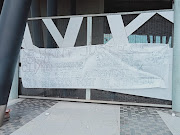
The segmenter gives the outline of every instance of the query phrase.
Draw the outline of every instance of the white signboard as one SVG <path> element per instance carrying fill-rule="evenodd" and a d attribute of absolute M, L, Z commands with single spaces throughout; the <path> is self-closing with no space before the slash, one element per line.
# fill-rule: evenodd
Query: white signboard
<path fill-rule="evenodd" d="M 128 44 L 130 45 L 122 46 L 100 45 L 95 46 L 73 47 L 68 48 L 50 49 L 37 48 L 31 49 L 25 49 L 21 50 L 21 61 L 22 65 L 21 72 L 23 86 L 26 88 L 82 88 L 105 89 L 111 89 L 112 91 L 116 89 L 133 89 L 156 88 L 167 88 L 170 62 L 169 61 L 171 51 L 170 50 L 168 45 L 164 44 Z"/>

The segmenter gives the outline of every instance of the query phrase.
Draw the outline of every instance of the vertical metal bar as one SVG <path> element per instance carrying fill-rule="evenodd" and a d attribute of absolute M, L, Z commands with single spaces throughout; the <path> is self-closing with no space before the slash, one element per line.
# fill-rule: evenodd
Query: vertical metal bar
<path fill-rule="evenodd" d="M 3 4 L 3 0 L 0 0 L 0 15 L 1 13 L 1 12 Z"/>
<path fill-rule="evenodd" d="M 71 0 L 71 15 L 76 15 L 76 0 Z"/>
<path fill-rule="evenodd" d="M 32 22 L 32 34 L 34 46 L 35 45 L 38 47 L 42 48 L 44 47 L 43 34 L 41 20 L 35 20 L 33 21 Z M 41 16 L 40 5 L 40 0 L 32 0 L 31 9 L 31 17 L 39 17 Z"/>
<path fill-rule="evenodd" d="M 179 7 L 180 3 L 180 0 L 175 0 L 174 7 L 174 37 L 173 54 L 173 77 L 172 82 L 173 80 L 172 85 L 173 85 L 172 87 L 173 91 L 172 98 L 172 105 L 173 111 L 175 111 L 180 112 L 180 36 L 179 38 L 180 34 L 180 5 Z"/>
<path fill-rule="evenodd" d="M 15 71 L 13 80 L 11 88 L 10 97 L 9 95 L 9 100 L 13 99 L 17 99 L 18 97 L 18 93 L 19 79 L 19 59 L 17 62 Z"/>
<path fill-rule="evenodd" d="M 92 44 L 92 17 L 87 17 L 87 46 L 93 45 Z M 91 89 L 86 89 L 86 100 L 90 100 L 91 98 Z"/>
<path fill-rule="evenodd" d="M 47 0 L 47 16 L 57 16 L 57 4 L 58 4 L 57 0 Z"/>
<path fill-rule="evenodd" d="M 5 0 L 1 14 L 0 23 L 0 126 L 2 125 L 5 111 L 10 91 L 13 79 L 17 61 L 18 59 L 19 52 L 20 50 L 24 32 L 27 19 L 29 10 L 31 4 L 31 0 Z"/>
<path fill-rule="evenodd" d="M 4 115 L 6 109 L 6 105 L 0 105 L 0 127 L 3 125 Z"/>
<path fill-rule="evenodd" d="M 47 16 L 49 17 L 53 16 L 57 16 L 57 4 L 58 4 L 57 0 L 47 0 Z M 46 48 L 57 48 L 57 46 L 50 33 L 47 31 L 47 41 Z M 56 20 L 53 20 L 55 24 L 57 24 Z"/>
<path fill-rule="evenodd" d="M 87 43 L 88 47 L 90 45 L 92 45 L 92 17 L 87 17 Z"/>

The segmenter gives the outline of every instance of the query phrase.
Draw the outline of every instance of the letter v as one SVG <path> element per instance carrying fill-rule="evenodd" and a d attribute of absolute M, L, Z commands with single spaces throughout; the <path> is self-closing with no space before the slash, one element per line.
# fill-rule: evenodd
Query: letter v
<path fill-rule="evenodd" d="M 65 35 L 64 40 L 63 38 L 59 31 L 52 20 L 53 19 L 43 19 L 43 21 L 53 38 L 59 47 L 74 47 L 79 31 L 82 23 L 83 17 L 72 17 L 69 22 Z"/>

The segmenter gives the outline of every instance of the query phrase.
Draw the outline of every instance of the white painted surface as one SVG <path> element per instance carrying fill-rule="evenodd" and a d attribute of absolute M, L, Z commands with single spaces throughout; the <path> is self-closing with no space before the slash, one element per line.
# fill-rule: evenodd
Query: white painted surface
<path fill-rule="evenodd" d="M 86 89 L 86 100 L 90 100 L 91 98 L 91 89 Z"/>
<path fill-rule="evenodd" d="M 18 98 L 18 94 L 19 82 L 19 59 L 18 62 L 17 62 L 15 71 L 12 84 L 10 93 L 9 98 L 9 100 L 13 99 L 17 99 Z"/>
<path fill-rule="evenodd" d="M 93 22 L 92 17 L 87 17 L 87 45 L 92 45 L 92 26 L 93 28 L 92 24 Z"/>
<path fill-rule="evenodd" d="M 24 37 L 26 44 L 31 45 L 29 46 L 33 45 L 33 44 L 30 32 L 28 24 L 26 24 L 25 32 Z"/>
<path fill-rule="evenodd" d="M 168 105 L 156 104 L 142 103 L 126 102 L 109 101 L 95 100 L 78 99 L 63 98 L 47 97 L 30 96 L 21 96 L 21 95 L 18 97 L 25 99 L 36 99 L 49 100 L 62 101 L 69 102 L 73 102 L 88 103 L 102 104 L 115 105 L 121 105 L 134 106 L 149 107 L 165 108 L 170 109 L 172 108 L 172 105 Z"/>
<path fill-rule="evenodd" d="M 173 68 L 172 89 L 173 89 L 172 96 L 172 105 L 173 111 L 180 112 L 180 37 L 179 39 L 180 31 L 180 0 L 175 0 L 174 3 L 174 28 L 173 45 Z"/>
<path fill-rule="evenodd" d="M 92 24 L 93 22 L 92 17 L 87 17 L 87 46 L 88 46 L 92 45 Z M 86 100 L 90 100 L 91 98 L 91 89 L 86 89 Z"/>
<path fill-rule="evenodd" d="M 147 13 L 142 13 L 139 15 L 126 26 L 125 28 L 127 36 L 127 37 L 129 36 L 144 24 L 153 17 L 156 13 L 156 12 L 151 12 Z M 174 23 L 174 11 L 166 11 L 162 12 L 157 12 L 160 15 L 171 22 Z M 113 38 L 107 42 L 107 46 L 109 43 L 110 45 L 114 44 L 114 38 Z"/>
<path fill-rule="evenodd" d="M 159 111 L 157 111 L 160 116 L 163 120 L 169 129 L 172 133 L 174 135 L 180 135 L 180 117 L 173 117 L 172 115 Z"/>
<path fill-rule="evenodd" d="M 159 14 L 166 19 L 173 23 L 174 23 L 174 11 L 170 11 L 166 12 L 158 12 L 158 14 Z"/>
<path fill-rule="evenodd" d="M 78 34 L 83 20 L 83 17 L 72 17 L 69 22 L 68 25 L 64 38 L 62 36 L 54 23 L 51 19 L 43 19 L 43 21 L 47 28 L 50 33 L 57 44 L 60 48 L 65 47 L 63 48 L 68 47 L 74 47 L 74 45 L 75 45 Z"/>
<path fill-rule="evenodd" d="M 78 103 L 59 102 L 51 108 L 25 125 L 10 135 L 120 135 L 120 115 L 119 106 L 105 105 L 92 104 Z"/>
<path fill-rule="evenodd" d="M 33 44 L 32 37 L 31 36 L 28 24 L 26 24 L 25 33 L 24 34 L 24 38 L 22 42 L 22 47 L 25 49 L 33 49 L 38 48 L 34 45 Z"/>
<path fill-rule="evenodd" d="M 19 102 L 22 102 L 24 99 L 19 98 L 17 99 L 8 100 L 8 102 L 7 106 L 10 106 L 15 104 Z"/>
<path fill-rule="evenodd" d="M 155 15 L 155 13 L 154 12 L 150 13 L 152 12 L 148 13 L 142 13 L 139 15 L 132 21 L 127 25 L 125 29 L 126 29 L 127 35 L 128 36 L 129 36 L 139 28 L 151 18 L 151 17 Z"/>
<path fill-rule="evenodd" d="M 118 35 L 117 38 L 121 39 L 120 43 L 121 42 L 123 41 L 121 40 L 125 40 L 125 42 L 128 42 L 127 39 L 128 41 L 127 37 L 131 35 L 134 32 L 145 23 L 153 16 L 156 14 L 154 13 L 142 13 L 139 15 L 125 27 L 126 37 L 123 39 L 123 37 L 120 38 Z M 114 30 L 115 31 L 114 33 L 118 31 L 121 32 L 125 33 L 124 32 L 124 27 L 122 28 L 118 27 L 120 28 L 115 28 L 120 25 L 120 26 L 124 26 L 124 24 L 122 24 L 123 22 L 122 18 L 121 20 L 118 20 L 120 21 L 116 23 L 118 24 L 113 24 L 112 22 L 112 28 L 113 28 L 115 29 L 111 29 L 112 35 Z M 113 38 L 105 44 L 109 44 L 111 45 L 115 43 L 115 41 L 113 42 L 115 36 L 113 36 Z M 114 18 L 116 20 L 114 20 L 110 18 L 110 22 L 111 20 L 116 22 L 117 20 L 118 19 Z M 110 26 L 111 28 L 111 25 Z"/>
<path fill-rule="evenodd" d="M 63 42 L 62 48 L 63 47 L 74 47 L 74 45 L 75 45 L 78 34 L 83 20 L 83 17 L 72 17 L 74 18 L 70 18 L 70 19 L 65 35 Z"/>
<path fill-rule="evenodd" d="M 107 16 L 107 18 L 109 23 L 110 29 L 112 33 L 113 38 L 115 45 L 119 45 L 117 46 L 121 45 L 123 46 L 128 44 L 129 43 L 128 41 L 127 34 L 125 30 L 124 24 L 122 18 L 122 16 L 120 15 L 111 15 Z"/>
<path fill-rule="evenodd" d="M 62 47 L 63 39 L 63 38 L 59 31 L 54 23 L 51 19 L 43 19 L 43 21 L 50 33 L 55 41 L 59 47 Z"/>

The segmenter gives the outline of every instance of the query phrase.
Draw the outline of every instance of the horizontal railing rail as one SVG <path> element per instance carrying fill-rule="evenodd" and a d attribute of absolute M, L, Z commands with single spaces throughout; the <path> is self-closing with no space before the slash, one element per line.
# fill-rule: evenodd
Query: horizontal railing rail
<path fill-rule="evenodd" d="M 36 20 L 49 19 L 62 19 L 76 17 L 98 17 L 110 15 L 130 15 L 143 13 L 156 12 L 160 12 L 171 11 L 175 11 L 172 9 L 166 9 L 162 10 L 155 10 L 141 11 L 127 12 L 110 13 L 95 14 L 78 15 L 61 16 L 57 16 L 45 17 L 38 17 L 28 18 L 28 21 Z"/>

